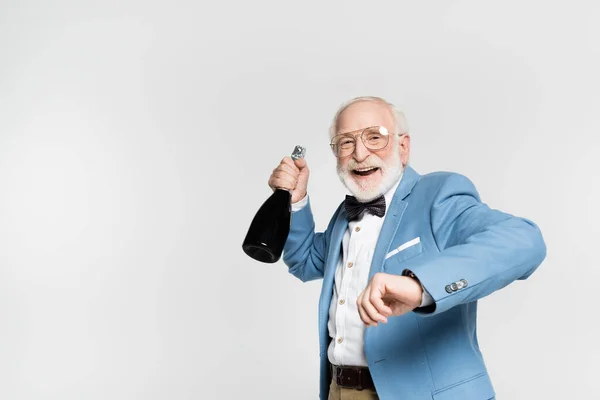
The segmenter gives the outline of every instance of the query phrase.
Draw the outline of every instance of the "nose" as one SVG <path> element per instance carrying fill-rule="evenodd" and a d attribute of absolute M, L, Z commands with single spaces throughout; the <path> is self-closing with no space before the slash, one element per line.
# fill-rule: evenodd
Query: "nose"
<path fill-rule="evenodd" d="M 365 146 L 360 137 L 357 137 L 355 143 L 355 149 L 353 154 L 353 158 L 359 163 L 363 162 L 363 161 L 369 156 L 370 152 Z"/>

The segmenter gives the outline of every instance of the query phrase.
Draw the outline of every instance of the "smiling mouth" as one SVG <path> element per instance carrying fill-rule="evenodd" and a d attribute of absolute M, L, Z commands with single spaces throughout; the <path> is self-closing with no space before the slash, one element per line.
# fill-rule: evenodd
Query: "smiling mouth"
<path fill-rule="evenodd" d="M 377 167 L 373 167 L 369 168 L 366 168 L 356 169 L 351 172 L 354 174 L 360 176 L 367 176 L 372 174 L 376 172 L 376 171 L 380 169 Z"/>

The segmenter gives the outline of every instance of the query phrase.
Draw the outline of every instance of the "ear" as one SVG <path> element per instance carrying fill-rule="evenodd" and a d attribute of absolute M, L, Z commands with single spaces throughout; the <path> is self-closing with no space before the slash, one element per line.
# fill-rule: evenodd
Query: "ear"
<path fill-rule="evenodd" d="M 399 149 L 401 161 L 403 166 L 405 166 L 408 164 L 410 152 L 410 137 L 407 133 L 399 137 L 399 141 L 400 139 Z"/>

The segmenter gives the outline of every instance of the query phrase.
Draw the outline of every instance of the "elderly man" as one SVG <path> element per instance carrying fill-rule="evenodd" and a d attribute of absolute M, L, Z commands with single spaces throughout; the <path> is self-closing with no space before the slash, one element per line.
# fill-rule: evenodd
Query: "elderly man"
<path fill-rule="evenodd" d="M 316 233 L 307 190 L 309 170 L 305 160 L 285 157 L 269 178 L 269 187 L 292 189 L 292 222 L 283 257 L 290 273 L 303 281 L 323 278 L 319 309 L 321 372 L 320 399 L 444 400 L 489 400 L 496 396 L 479 348 L 476 333 L 477 300 L 517 280 L 527 279 L 546 257 L 546 247 L 538 227 L 531 221 L 491 209 L 482 202 L 474 185 L 461 174 L 442 172 L 420 175 L 409 166 L 410 137 L 403 113 L 381 98 L 361 97 L 344 104 L 335 115 L 330 131 L 331 148 L 337 159 L 337 173 L 351 194 L 336 210 L 325 232 Z"/>

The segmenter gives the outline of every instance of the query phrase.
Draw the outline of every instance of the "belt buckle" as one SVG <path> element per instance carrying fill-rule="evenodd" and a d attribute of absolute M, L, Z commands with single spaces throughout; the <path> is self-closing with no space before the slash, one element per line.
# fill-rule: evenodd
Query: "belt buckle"
<path fill-rule="evenodd" d="M 364 389 L 362 385 L 362 369 L 358 368 L 360 369 L 357 369 L 358 377 L 358 384 L 356 388 L 355 389 L 359 391 L 361 391 Z"/>

